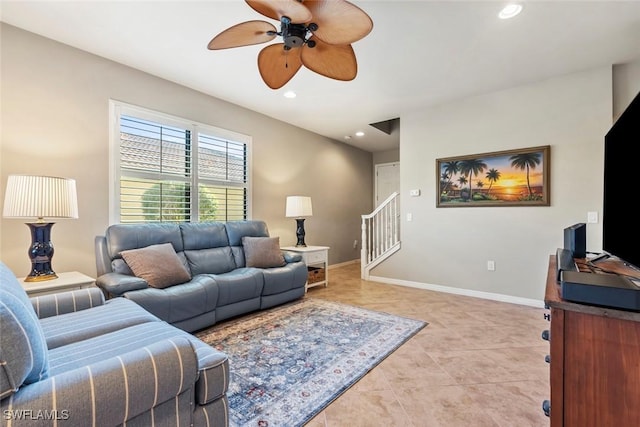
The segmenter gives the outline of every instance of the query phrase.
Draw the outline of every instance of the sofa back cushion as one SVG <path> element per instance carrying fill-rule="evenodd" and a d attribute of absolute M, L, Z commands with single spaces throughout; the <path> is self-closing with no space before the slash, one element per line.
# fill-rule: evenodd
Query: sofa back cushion
<path fill-rule="evenodd" d="M 220 222 L 205 222 L 201 223 L 184 223 L 180 224 L 184 245 L 184 252 L 190 268 L 193 275 L 204 274 L 222 274 L 233 270 L 237 267 L 229 245 L 225 224 Z"/>
<path fill-rule="evenodd" d="M 0 323 L 1 327 L 0 336 L 0 400 L 16 392 L 21 385 L 33 383 L 45 379 L 48 375 L 49 365 L 47 344 L 37 316 L 26 293 L 14 275 L 6 265 L 0 261 Z"/>
<path fill-rule="evenodd" d="M 167 243 L 171 243 L 176 252 L 184 251 L 182 238 L 178 224 L 170 223 L 147 223 L 145 224 L 116 224 L 108 227 L 105 234 L 109 255 L 112 260 L 121 258 L 120 252 L 127 250 L 137 249 L 153 245 Z"/>
<path fill-rule="evenodd" d="M 131 269 L 122 258 L 121 252 L 126 250 L 137 249 L 153 245 L 167 243 L 171 243 L 184 265 L 188 265 L 182 253 L 183 249 L 183 242 L 178 224 L 168 223 L 147 223 L 145 224 L 116 224 L 108 227 L 105 234 L 106 250 L 111 261 L 111 271 L 118 273 L 130 275 L 134 275 Z"/>
<path fill-rule="evenodd" d="M 242 237 L 270 237 L 266 223 L 264 221 L 254 220 L 250 221 L 230 221 L 225 224 L 228 237 L 234 258 L 237 267 L 245 267 L 246 265 L 242 241 Z"/>

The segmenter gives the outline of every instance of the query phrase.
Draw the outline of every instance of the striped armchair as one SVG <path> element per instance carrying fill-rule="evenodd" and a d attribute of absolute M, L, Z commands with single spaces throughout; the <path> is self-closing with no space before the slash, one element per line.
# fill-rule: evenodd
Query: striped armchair
<path fill-rule="evenodd" d="M 189 334 L 160 320 L 129 300 L 116 298 L 105 302 L 102 292 L 96 288 L 49 295 L 29 299 L 11 271 L 0 261 L 0 424 L 10 427 L 27 426 L 228 426 L 227 410 L 228 362 L 227 357 Z"/>

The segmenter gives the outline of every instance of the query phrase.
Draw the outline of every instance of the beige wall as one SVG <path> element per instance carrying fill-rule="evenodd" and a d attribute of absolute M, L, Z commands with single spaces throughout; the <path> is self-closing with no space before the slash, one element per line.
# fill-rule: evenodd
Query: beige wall
<path fill-rule="evenodd" d="M 613 70 L 613 116 L 615 121 L 621 115 L 629 104 L 640 92 L 640 58 L 636 60 L 625 64 L 614 65 Z"/>
<path fill-rule="evenodd" d="M 93 236 L 104 233 L 109 221 L 109 169 L 109 100 L 113 99 L 238 132 L 252 136 L 253 218 L 267 221 L 271 234 L 280 237 L 282 245 L 295 244 L 295 221 L 284 217 L 286 195 L 302 194 L 312 196 L 314 216 L 306 221 L 306 243 L 331 246 L 330 264 L 345 262 L 359 258 L 359 249 L 353 249 L 353 240 L 360 240 L 360 215 L 372 211 L 372 154 L 363 151 L 136 70 L 12 27 L 1 24 L 1 117 L 0 162 L 2 201 L 8 174 L 43 174 L 69 177 L 77 180 L 80 218 L 76 220 L 61 220 L 53 227 L 52 238 L 56 251 L 53 261 L 55 271 L 76 270 L 95 276 Z M 30 241 L 28 229 L 20 220 L 2 219 L 0 223 L 0 258 L 20 277 L 29 272 L 29 262 L 26 252 Z"/>
<path fill-rule="evenodd" d="M 398 162 L 400 159 L 400 153 L 399 149 L 393 149 L 395 150 L 390 150 L 377 152 L 373 153 L 373 161 L 374 165 L 386 163 Z"/>
<path fill-rule="evenodd" d="M 400 156 L 401 168 L 402 249 L 390 259 L 372 271 L 372 275 L 401 283 L 422 287 L 445 287 L 454 292 L 495 296 L 505 295 L 514 301 L 536 304 L 543 299 L 548 257 L 563 245 L 563 228 L 579 222 L 586 222 L 588 211 L 598 211 L 602 216 L 603 138 L 612 123 L 612 68 L 604 67 L 471 98 L 401 116 Z M 435 159 L 447 157 L 537 146 L 551 145 L 551 207 L 436 208 L 436 182 Z M 587 250 L 601 251 L 601 223 L 587 226 Z M 415 188 L 423 190 L 421 197 L 409 197 L 408 191 Z M 495 261 L 496 271 L 487 271 L 487 260 Z M 408 212 L 413 214 L 413 222 L 404 221 Z"/>

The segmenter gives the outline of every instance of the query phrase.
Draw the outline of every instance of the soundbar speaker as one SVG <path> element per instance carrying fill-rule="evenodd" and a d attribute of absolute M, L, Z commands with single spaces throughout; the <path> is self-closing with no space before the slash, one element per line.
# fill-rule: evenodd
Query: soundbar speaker
<path fill-rule="evenodd" d="M 564 229 L 564 249 L 569 250 L 574 258 L 586 258 L 586 223 L 578 223 Z"/>

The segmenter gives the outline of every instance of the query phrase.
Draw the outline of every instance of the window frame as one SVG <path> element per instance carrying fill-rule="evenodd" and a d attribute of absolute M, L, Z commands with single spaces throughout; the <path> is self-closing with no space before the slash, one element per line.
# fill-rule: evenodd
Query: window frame
<path fill-rule="evenodd" d="M 206 124 L 114 100 L 109 100 L 109 192 L 109 224 L 118 224 L 121 220 L 120 189 L 120 179 L 122 172 L 120 161 L 120 119 L 122 115 L 129 116 L 187 130 L 191 132 L 191 188 L 196 189 L 195 194 L 199 194 L 198 187 L 199 183 L 205 184 L 211 181 L 203 178 L 202 182 L 198 177 L 199 171 L 198 138 L 200 133 L 217 138 L 244 144 L 246 152 L 246 184 L 237 188 L 246 188 L 246 219 L 252 219 L 252 137 L 247 135 Z M 199 222 L 199 200 L 198 196 L 192 198 L 190 209 L 191 222 Z M 148 174 L 142 174 L 143 175 L 148 179 Z"/>

